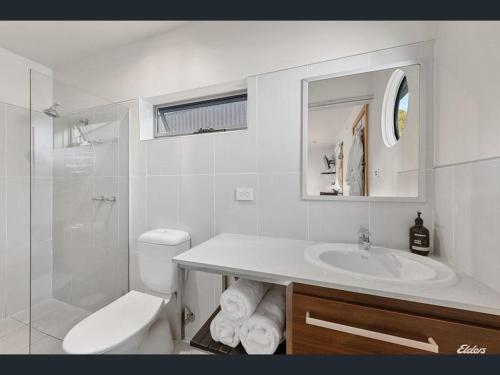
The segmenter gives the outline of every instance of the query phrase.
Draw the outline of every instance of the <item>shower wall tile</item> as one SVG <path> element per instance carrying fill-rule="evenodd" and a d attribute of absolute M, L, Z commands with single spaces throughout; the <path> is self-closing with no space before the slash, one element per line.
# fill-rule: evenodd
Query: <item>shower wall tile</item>
<path fill-rule="evenodd" d="M 130 188 L 130 181 L 129 177 L 120 177 L 118 183 L 117 208 L 118 206 L 118 247 L 121 252 L 128 253 L 129 249 L 129 221 L 130 211 L 129 207 L 130 201 L 129 202 Z"/>
<path fill-rule="evenodd" d="M 48 298 L 52 297 L 52 258 L 53 254 L 52 241 L 48 239 L 48 241 L 32 243 L 31 248 L 31 301 L 32 305 L 36 304 Z"/>
<path fill-rule="evenodd" d="M 95 155 L 95 166 L 94 170 L 96 176 L 103 176 L 107 177 L 119 175 L 119 142 L 115 141 L 113 142 L 108 142 L 94 145 Z"/>
<path fill-rule="evenodd" d="M 61 301 L 71 304 L 72 302 L 72 297 L 71 293 L 72 289 L 72 274 L 71 265 L 69 261 L 65 256 L 62 251 L 55 251 L 58 249 L 54 247 L 53 262 L 52 289 L 52 293 L 53 297 Z"/>
<path fill-rule="evenodd" d="M 147 230 L 146 215 L 147 210 L 146 209 L 147 196 L 146 187 L 146 177 L 138 176 L 130 176 L 130 185 L 129 226 L 129 244 L 130 252 L 134 252 L 137 251 L 137 240 L 140 235 Z"/>
<path fill-rule="evenodd" d="M 120 108 L 115 105 L 105 105 L 75 116 L 74 121 L 83 116 L 89 119 L 90 125 L 98 123 L 98 127 L 90 127 L 89 131 L 91 139 L 96 140 L 96 144 L 67 148 L 55 148 L 53 160 L 54 169 L 53 188 L 53 229 L 52 286 L 54 297 L 93 312 L 116 299 L 128 290 L 129 226 L 129 188 L 131 183 L 128 176 L 128 130 L 129 124 L 126 107 Z M 100 196 L 107 198 L 116 197 L 116 202 L 93 200 Z"/>
<path fill-rule="evenodd" d="M 7 222 L 8 218 L 6 209 L 7 205 L 6 198 L 7 187 L 6 184 L 7 178 L 3 177 L 0 177 L 0 248 L 4 250 L 6 245 L 6 236 Z"/>
<path fill-rule="evenodd" d="M 102 247 L 112 249 L 118 248 L 119 242 L 119 207 L 120 203 L 119 196 L 119 180 L 115 177 L 95 177 L 94 182 L 94 190 L 97 195 L 102 195 L 107 198 L 115 196 L 116 202 L 100 201 L 92 201 L 93 214 L 92 218 L 94 243 Z"/>
<path fill-rule="evenodd" d="M 45 115 L 33 112 L 31 116 L 32 138 L 33 149 L 32 166 L 31 174 L 35 177 L 40 178 L 52 178 L 52 166 L 53 144 L 52 119 Z"/>
<path fill-rule="evenodd" d="M 105 306 L 120 296 L 116 291 L 115 285 L 116 275 L 115 267 L 117 260 L 113 250 L 96 244 L 86 252 L 82 251 L 78 251 L 73 254 L 72 269 L 71 299 L 73 304 L 88 311 L 95 311 Z"/>
<path fill-rule="evenodd" d="M 6 306 L 6 316 L 11 315 L 28 307 L 29 299 L 29 291 L 30 269 L 29 270 L 30 245 L 29 241 L 30 235 L 30 220 L 29 216 L 30 208 L 29 204 L 30 198 L 30 177 L 8 177 L 6 183 L 6 218 L 6 237 L 5 278 L 6 292 L 5 290 Z"/>
<path fill-rule="evenodd" d="M 6 154 L 7 160 L 6 171 L 6 175 L 11 176 L 30 176 L 30 113 L 28 109 L 11 106 L 6 106 L 5 110 L 6 142 Z"/>
<path fill-rule="evenodd" d="M 130 116 L 129 112 L 126 111 L 126 107 L 123 107 L 119 114 L 120 121 L 118 134 L 119 140 L 119 176 L 128 177 L 130 172 L 129 167 L 129 155 L 130 151 L 129 138 Z"/>
<path fill-rule="evenodd" d="M 30 209 L 30 177 L 8 177 L 6 183 L 6 214 L 8 219 L 6 225 L 6 243 L 9 255 L 13 249 L 22 245 L 29 244 L 30 232 L 30 219 L 29 215 Z"/>
<path fill-rule="evenodd" d="M 6 172 L 6 120 L 5 122 L 6 107 L 7 106 L 0 102 L 0 177 L 5 176 Z"/>
<path fill-rule="evenodd" d="M 5 306 L 6 288 L 7 288 L 5 276 L 6 254 L 6 218 L 7 220 L 6 212 L 6 208 L 5 193 L 6 195 L 5 177 L 0 177 L 0 319 L 5 318 Z"/>
<path fill-rule="evenodd" d="M 29 94 L 30 69 L 33 68 L 46 74 L 51 72 L 46 68 L 0 48 L 0 71 L 2 86 L 0 90 L 0 238 L 0 318 L 10 315 L 26 308 L 29 304 L 30 224 L 30 125 Z M 33 167 L 34 176 L 51 177 L 50 142 L 51 138 L 50 120 L 41 118 L 38 123 L 34 115 L 32 124 L 35 129 L 33 137 L 33 145 L 36 152 Z M 44 217 L 33 215 L 34 228 L 33 235 L 34 245 L 41 237 L 50 242 L 51 236 L 49 225 L 51 220 L 49 210 Z M 49 206 L 51 197 L 50 184 L 38 184 L 34 183 L 34 197 L 41 200 Z M 47 277 L 44 282 L 40 284 L 40 289 L 33 292 L 48 296 Z M 51 261 L 49 253 L 36 259 L 47 265 L 47 260 Z M 41 84 L 35 84 L 32 89 L 41 88 Z M 37 211 L 36 203 L 33 208 Z"/>
<path fill-rule="evenodd" d="M 33 177 L 31 181 L 31 241 L 34 243 L 44 242 L 52 239 L 52 212 L 53 194 L 52 189 L 53 185 L 51 177 L 45 178 Z"/>

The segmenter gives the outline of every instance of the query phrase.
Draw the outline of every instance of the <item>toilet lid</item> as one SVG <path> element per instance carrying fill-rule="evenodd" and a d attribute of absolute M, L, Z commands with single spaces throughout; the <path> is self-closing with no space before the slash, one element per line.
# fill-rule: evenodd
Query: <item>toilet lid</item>
<path fill-rule="evenodd" d="M 66 353 L 77 354 L 96 354 L 106 352 L 111 350 L 149 325 L 155 319 L 163 304 L 163 299 L 135 291 L 130 292 L 92 314 L 74 326 L 65 337 L 63 343 L 63 348 Z"/>

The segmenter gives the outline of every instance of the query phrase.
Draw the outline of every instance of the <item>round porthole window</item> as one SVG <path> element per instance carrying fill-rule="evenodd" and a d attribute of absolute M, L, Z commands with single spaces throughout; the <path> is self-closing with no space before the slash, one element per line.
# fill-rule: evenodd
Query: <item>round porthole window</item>
<path fill-rule="evenodd" d="M 387 147 L 391 147 L 395 145 L 402 135 L 406 127 L 407 123 L 409 100 L 409 94 L 408 83 L 404 71 L 397 69 L 391 75 L 387 84 L 383 100 L 381 122 L 382 132 L 382 136 L 384 143 Z"/>

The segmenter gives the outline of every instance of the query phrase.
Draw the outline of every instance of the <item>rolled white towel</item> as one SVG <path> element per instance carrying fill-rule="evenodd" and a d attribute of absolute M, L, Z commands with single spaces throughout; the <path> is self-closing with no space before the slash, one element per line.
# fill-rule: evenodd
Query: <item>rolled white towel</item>
<path fill-rule="evenodd" d="M 223 312 L 221 310 L 211 322 L 210 327 L 211 336 L 215 341 L 220 342 L 226 345 L 234 348 L 240 343 L 239 332 L 240 324 L 234 322 L 226 318 Z"/>
<path fill-rule="evenodd" d="M 227 289 L 222 294 L 220 298 L 220 305 L 225 317 L 237 323 L 242 323 L 252 315 L 256 309 L 259 303 L 266 293 L 270 285 L 260 282 L 243 279 L 239 279 Z"/>
<path fill-rule="evenodd" d="M 242 324 L 239 331 L 241 343 L 248 354 L 273 354 L 284 337 L 286 306 L 285 301 L 285 293 L 284 288 L 277 286 L 273 286 L 266 294 L 258 306 L 254 314 Z"/>

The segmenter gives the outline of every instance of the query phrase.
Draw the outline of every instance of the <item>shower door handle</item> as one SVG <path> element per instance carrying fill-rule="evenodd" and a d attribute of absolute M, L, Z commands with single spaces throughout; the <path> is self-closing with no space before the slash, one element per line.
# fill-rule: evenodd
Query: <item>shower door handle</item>
<path fill-rule="evenodd" d="M 117 198 L 116 200 L 116 196 L 110 196 L 112 197 L 105 198 L 105 201 L 112 203 L 116 202 Z"/>
<path fill-rule="evenodd" d="M 101 201 L 101 202 L 106 200 L 104 196 L 100 195 L 101 196 L 93 197 L 92 200 L 95 201 Z"/>

